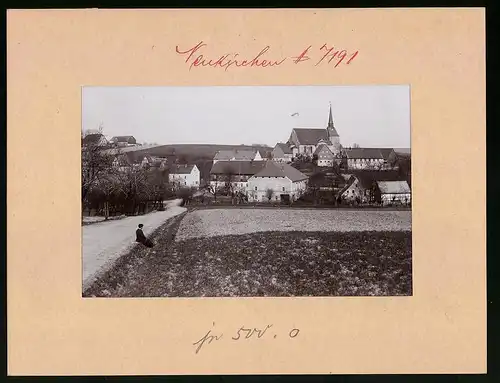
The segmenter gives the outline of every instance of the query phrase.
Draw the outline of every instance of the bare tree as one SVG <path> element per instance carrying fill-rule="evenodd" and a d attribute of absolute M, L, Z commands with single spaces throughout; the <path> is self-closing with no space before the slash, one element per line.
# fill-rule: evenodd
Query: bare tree
<path fill-rule="evenodd" d="M 230 193 L 231 197 L 234 197 L 235 185 L 234 187 L 235 174 L 233 170 L 230 166 L 226 166 L 223 170 L 223 176 L 225 184 L 225 189 Z"/>
<path fill-rule="evenodd" d="M 98 182 L 99 178 L 111 170 L 114 157 L 114 155 L 107 150 L 108 148 L 102 134 L 102 128 L 100 128 L 98 133 L 84 134 L 82 131 L 82 142 L 81 155 L 82 167 L 81 171 L 82 183 L 82 201 L 85 201 L 88 193 L 91 189 Z"/>
<path fill-rule="evenodd" d="M 149 201 L 153 200 L 154 193 L 154 189 L 148 177 L 148 170 L 131 166 L 123 172 L 120 172 L 120 191 L 124 197 L 127 212 L 134 214 L 142 207 L 147 210 Z"/>

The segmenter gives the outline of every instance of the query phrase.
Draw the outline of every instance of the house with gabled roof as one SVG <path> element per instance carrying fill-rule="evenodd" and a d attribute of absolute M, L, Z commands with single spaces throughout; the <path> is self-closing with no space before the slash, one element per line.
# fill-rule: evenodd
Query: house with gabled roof
<path fill-rule="evenodd" d="M 411 203 L 411 190 L 406 180 L 400 180 L 396 181 L 376 181 L 375 199 L 378 203 L 379 200 L 383 205 L 396 204 L 401 204 L 406 205 Z"/>
<path fill-rule="evenodd" d="M 103 134 L 99 133 L 87 133 L 82 139 L 82 147 L 87 146 L 97 146 L 106 147 L 109 143 L 105 136 Z"/>
<path fill-rule="evenodd" d="M 271 153 L 272 160 L 276 162 L 284 162 L 288 163 L 292 161 L 293 157 L 293 151 L 291 147 L 287 144 L 285 143 L 277 143 L 272 152 Z"/>
<path fill-rule="evenodd" d="M 289 138 L 288 143 L 293 149 L 293 156 L 300 155 L 304 155 L 312 157 L 319 143 L 322 142 L 328 145 L 331 152 L 335 154 L 340 153 L 341 150 L 340 139 L 339 135 L 334 125 L 333 121 L 332 108 L 330 103 L 328 123 L 326 128 L 294 128 L 291 133 Z"/>
<path fill-rule="evenodd" d="M 409 184 L 407 178 L 401 175 L 398 171 L 390 170 L 381 171 L 377 170 L 355 170 L 350 172 L 350 175 L 345 186 L 338 192 L 338 198 L 347 201 L 358 201 L 362 203 L 375 202 L 382 203 L 382 193 L 390 194 L 388 188 L 386 192 L 384 192 L 380 189 L 380 185 L 384 185 L 383 182 L 390 182 L 386 185 L 396 185 L 389 183 L 396 182 L 404 182 L 409 188 Z M 391 194 L 389 198 L 393 198 Z M 411 198 L 411 191 L 409 191 L 410 195 Z"/>
<path fill-rule="evenodd" d="M 198 188 L 200 185 L 200 172 L 196 165 L 183 165 L 175 164 L 169 167 L 169 182 L 175 187 L 191 187 Z"/>
<path fill-rule="evenodd" d="M 386 161 L 382 152 L 380 148 L 350 148 L 348 149 L 344 149 L 344 154 L 347 160 L 347 165 L 348 169 L 382 169 L 387 162 Z"/>
<path fill-rule="evenodd" d="M 317 156 L 317 165 L 321 167 L 329 167 L 333 166 L 333 163 L 335 159 L 335 154 L 332 152 L 327 144 L 323 142 L 320 142 L 317 147 L 313 155 Z"/>
<path fill-rule="evenodd" d="M 128 135 L 130 136 L 115 136 L 110 139 L 110 143 L 111 143 L 117 146 L 123 146 L 136 145 L 137 143 L 135 138 L 136 137 Z"/>
<path fill-rule="evenodd" d="M 221 150 L 216 153 L 213 160 L 214 164 L 219 161 L 259 161 L 263 160 L 260 151 L 256 149 L 252 150 L 246 149 L 234 149 L 230 150 Z"/>
<path fill-rule="evenodd" d="M 307 186 L 308 176 L 286 163 L 280 163 L 273 161 L 267 161 L 261 170 L 248 179 L 247 197 L 250 202 L 285 202 L 297 200 L 301 195 L 305 193 Z"/>

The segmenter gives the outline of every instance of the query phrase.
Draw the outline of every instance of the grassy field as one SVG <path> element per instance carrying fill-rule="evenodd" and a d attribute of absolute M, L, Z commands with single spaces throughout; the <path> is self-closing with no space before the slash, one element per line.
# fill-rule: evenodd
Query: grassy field
<path fill-rule="evenodd" d="M 346 232 L 355 231 L 411 231 L 411 210 L 387 210 L 383 209 L 373 210 L 337 209 L 291 209 L 241 208 L 237 209 L 231 208 L 222 208 L 220 209 L 204 209 L 191 211 L 183 220 L 176 237 L 178 241 L 201 237 L 249 234 L 258 232 L 273 231 Z"/>
<path fill-rule="evenodd" d="M 168 222 L 156 232 L 154 240 L 158 242 L 156 248 L 137 247 L 85 292 L 84 296 L 106 297 L 218 297 L 253 296 L 391 296 L 412 294 L 412 270 L 411 231 L 371 232 L 275 231 L 213 237 L 193 238 L 186 241 L 175 241 L 173 237 L 181 221 L 178 217 Z"/>

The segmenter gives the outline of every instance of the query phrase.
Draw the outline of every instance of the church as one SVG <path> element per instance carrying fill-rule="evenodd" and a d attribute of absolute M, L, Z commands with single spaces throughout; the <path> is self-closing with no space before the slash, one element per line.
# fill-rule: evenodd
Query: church
<path fill-rule="evenodd" d="M 331 103 L 330 105 L 328 123 L 326 129 L 322 128 L 294 128 L 292 131 L 287 143 L 292 151 L 294 157 L 298 155 L 303 155 L 311 157 L 317 153 L 319 161 L 326 161 L 328 157 L 328 162 L 339 156 L 341 152 L 340 137 L 334 126 L 332 112 Z"/>

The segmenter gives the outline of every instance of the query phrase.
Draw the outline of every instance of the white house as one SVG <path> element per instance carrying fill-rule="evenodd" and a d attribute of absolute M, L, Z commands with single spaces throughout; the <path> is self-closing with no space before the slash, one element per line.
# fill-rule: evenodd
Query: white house
<path fill-rule="evenodd" d="M 278 162 L 283 162 L 288 163 L 292 161 L 293 157 L 293 149 L 288 145 L 284 143 L 277 143 L 271 154 L 272 158 L 273 161 Z"/>
<path fill-rule="evenodd" d="M 289 200 L 293 201 L 299 198 L 306 190 L 308 177 L 293 167 L 285 163 L 279 163 L 272 161 L 267 161 L 263 169 L 248 179 L 248 183 L 247 194 L 249 202 L 287 201 Z"/>
<path fill-rule="evenodd" d="M 380 193 L 380 202 L 385 205 L 395 203 L 407 204 L 411 203 L 411 192 L 408 183 L 405 181 L 378 181 L 377 186 Z"/>
<path fill-rule="evenodd" d="M 198 188 L 200 185 L 200 172 L 196 165 L 174 165 L 170 167 L 169 180 L 174 186 L 179 187 L 193 187 Z"/>
<path fill-rule="evenodd" d="M 263 159 L 259 151 L 255 149 L 254 150 L 246 149 L 234 149 L 232 150 L 222 150 L 217 152 L 214 157 L 213 162 L 214 164 L 219 161 L 262 161 Z"/>

